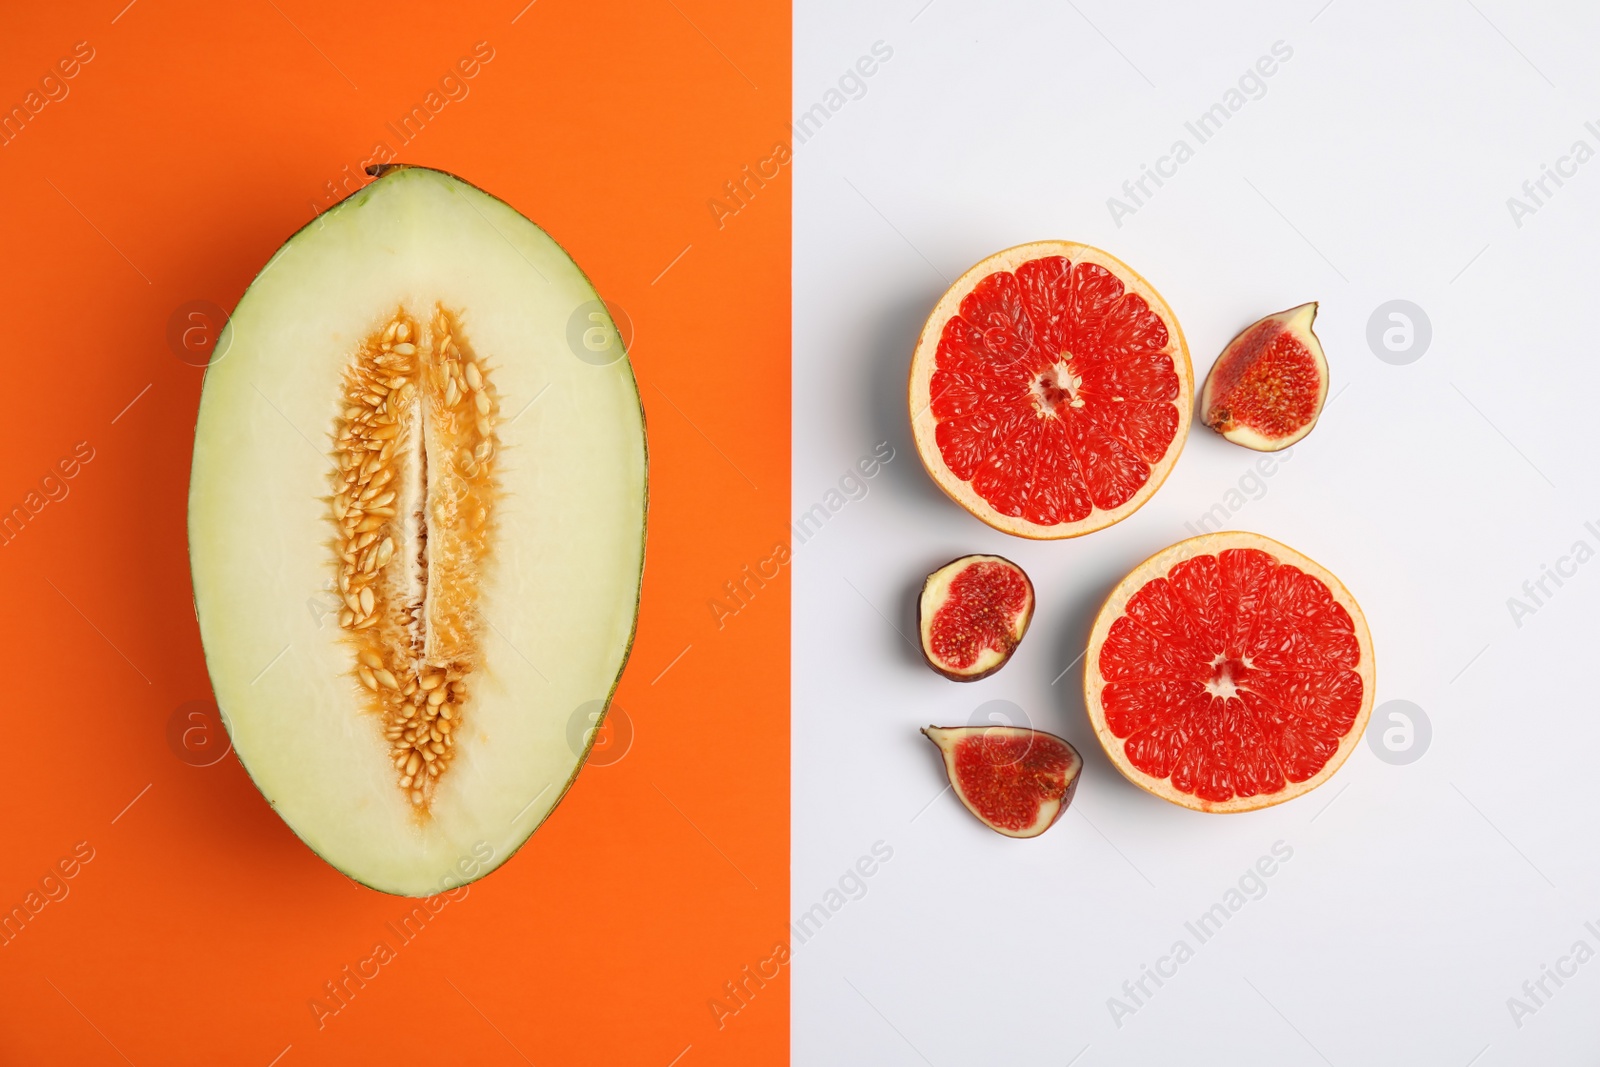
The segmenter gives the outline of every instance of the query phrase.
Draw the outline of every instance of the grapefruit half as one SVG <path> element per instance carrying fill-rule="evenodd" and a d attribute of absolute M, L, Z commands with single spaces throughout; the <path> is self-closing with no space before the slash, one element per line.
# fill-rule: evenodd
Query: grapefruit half
<path fill-rule="evenodd" d="M 1206 812 L 1238 812 L 1271 806 L 1304 794 L 1332 776 L 1359 742 L 1373 706 L 1375 674 L 1370 632 L 1356 600 L 1328 570 L 1285 545 L 1251 532 L 1205 534 L 1173 545 L 1140 564 L 1113 591 L 1096 619 L 1086 655 L 1085 694 L 1091 724 L 1112 762 L 1134 784 L 1173 803 Z"/>
<path fill-rule="evenodd" d="M 943 491 L 985 523 L 1010 534 L 1036 539 L 1077 537 L 1120 521 L 1148 501 L 1174 466 L 1189 429 L 1194 392 L 1188 350 L 1174 313 L 1154 288 L 1128 266 L 1099 248 L 1065 241 L 1043 241 L 1015 247 L 988 257 L 961 276 L 934 307 L 916 347 L 911 364 L 909 402 L 913 433 L 923 464 Z"/>

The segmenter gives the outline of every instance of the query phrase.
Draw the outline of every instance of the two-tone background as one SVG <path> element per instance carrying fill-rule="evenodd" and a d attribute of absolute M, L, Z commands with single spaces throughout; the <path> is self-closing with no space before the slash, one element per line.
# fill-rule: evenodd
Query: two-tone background
<path fill-rule="evenodd" d="M 720 231 L 705 202 L 786 128 L 790 71 L 788 12 L 754 5 L 516 3 L 323 5 L 271 0 L 235 5 L 117 0 L 108 4 L 10 6 L 0 17 L 0 100 L 29 112 L 0 139 L 1 277 L 9 308 L 0 507 L 23 506 L 28 518 L 0 540 L 1 632 L 10 665 L 0 917 L 0 1062 L 96 1064 L 633 1063 L 776 1062 L 788 1047 L 788 998 L 776 993 L 738 1028 L 714 1029 L 705 1001 L 786 927 L 788 890 L 787 585 L 774 585 L 738 627 L 719 633 L 705 603 L 785 527 L 789 493 L 789 184 L 770 185 L 761 210 Z M 597 755 L 549 823 L 498 876 L 428 907 L 357 887 L 305 848 L 256 793 L 219 731 L 192 610 L 183 514 L 209 313 L 228 309 L 283 239 L 362 182 L 361 165 L 387 156 L 453 171 L 519 207 L 568 248 L 624 322 L 648 420 L 651 468 L 649 549 L 638 638 Z M 320 590 L 261 611 L 327 612 Z M 3 915 L 40 903 L 13 937 Z M 283 425 L 284 449 L 317 429 Z M 575 708 L 572 736 L 581 745 L 587 709 Z M 293 648 L 262 670 L 295 669 Z M 372 972 L 380 940 L 395 957 Z"/>
<path fill-rule="evenodd" d="M 979 5 L 946 0 L 780 7 L 681 0 L 335 7 L 277 0 L 232 5 L 116 0 L 0 13 L 0 282 L 9 298 L 0 469 L 0 629 L 9 658 L 0 871 L 0 944 L 0 1062 L 328 1064 L 417 1059 L 493 1064 L 981 1063 L 1586 1064 L 1600 1049 L 1600 865 L 1591 846 L 1600 733 L 1591 674 L 1600 580 L 1590 321 L 1600 206 L 1600 16 L 1583 6 L 1492 1 Z M 282 239 L 359 183 L 362 164 L 383 154 L 456 172 L 520 208 L 566 246 L 625 320 L 651 434 L 651 526 L 639 639 L 597 754 L 555 816 L 506 868 L 433 912 L 356 887 L 308 852 L 258 797 L 218 731 L 190 604 L 183 516 L 193 421 L 209 332 Z M 1177 311 L 1201 377 L 1222 344 L 1257 316 L 1314 298 L 1334 383 L 1322 424 L 1289 454 L 1266 460 L 1197 429 L 1166 486 L 1131 520 L 1076 542 L 1032 545 L 992 532 L 948 502 L 920 470 L 905 421 L 905 371 L 921 320 L 950 280 L 990 251 L 1045 236 L 1101 244 L 1145 274 Z M 1365 607 L 1378 653 L 1378 702 L 1366 743 L 1322 790 L 1264 813 L 1214 818 L 1170 807 L 1123 782 L 1100 752 L 1082 712 L 1080 654 L 1100 599 L 1130 567 L 1167 543 L 1216 527 L 1252 529 L 1290 543 L 1338 573 Z M 959 809 L 918 726 L 1023 721 L 1072 739 L 1088 762 L 1073 809 L 1039 841 L 1002 840 Z M 911 645 L 913 594 L 927 570 L 964 551 L 1001 552 L 1027 567 L 1041 599 L 1033 630 L 1005 671 L 968 687 L 932 675 Z M 403 947 L 371 980 L 346 975 L 397 929 Z"/>

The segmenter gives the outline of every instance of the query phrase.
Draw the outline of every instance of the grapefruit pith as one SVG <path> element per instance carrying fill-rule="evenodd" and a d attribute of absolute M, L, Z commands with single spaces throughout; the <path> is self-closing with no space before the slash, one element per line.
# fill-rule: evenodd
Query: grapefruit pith
<path fill-rule="evenodd" d="M 1136 785 L 1175 804 L 1207 812 L 1237 812 L 1267 807 L 1304 794 L 1330 778 L 1358 744 L 1373 704 L 1375 675 L 1370 631 L 1356 601 L 1332 573 L 1289 547 L 1252 532 L 1226 532 L 1199 536 L 1173 545 L 1140 564 L 1112 592 L 1095 622 L 1085 659 L 1085 695 L 1090 720 L 1112 763 Z"/>
<path fill-rule="evenodd" d="M 1128 266 L 1099 248 L 1070 242 L 1044 240 L 991 255 L 961 276 L 935 306 L 916 346 L 911 365 L 909 403 L 914 437 L 923 463 L 941 489 L 982 521 L 1007 533 L 1035 539 L 1071 538 L 1109 526 L 1137 510 L 1160 486 L 1176 461 L 1190 426 L 1193 390 L 1189 353 L 1175 315 L 1154 288 Z"/>

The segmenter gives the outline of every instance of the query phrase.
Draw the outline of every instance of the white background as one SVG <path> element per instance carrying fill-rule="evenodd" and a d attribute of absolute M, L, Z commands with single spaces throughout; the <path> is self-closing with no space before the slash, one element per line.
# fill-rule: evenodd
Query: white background
<path fill-rule="evenodd" d="M 1600 120 L 1600 17 L 1592 5 L 1346 0 L 1216 5 L 857 3 L 801 3 L 796 15 L 795 113 L 803 112 L 880 39 L 894 54 L 795 156 L 794 511 L 809 509 L 879 440 L 897 457 L 794 556 L 792 910 L 802 914 L 880 839 L 894 854 L 793 958 L 793 1049 L 796 1064 L 1307 1064 L 1592 1064 L 1599 1054 L 1600 960 L 1590 961 L 1517 1027 L 1506 1000 L 1600 926 L 1595 644 L 1600 562 L 1590 562 L 1517 627 L 1506 602 L 1600 522 L 1595 443 L 1598 159 L 1516 225 L 1506 201 L 1581 138 L 1600 149 L 1584 120 Z M 924 317 L 950 280 L 991 251 L 1050 236 L 1101 245 L 1143 272 L 1176 310 L 1195 359 L 1196 391 L 1221 345 L 1258 316 L 1316 298 L 1334 397 L 1320 424 L 1231 523 L 1286 541 L 1338 573 L 1366 609 L 1377 651 L 1378 701 L 1413 700 L 1432 721 L 1432 744 L 1415 763 L 1387 765 L 1364 743 L 1329 784 L 1299 800 L 1251 815 L 1209 817 L 1166 804 L 1123 781 L 1087 728 L 1077 663 L 1100 600 L 1134 564 L 1172 541 L 1246 475 L 1257 457 L 1196 426 L 1168 483 L 1129 521 L 1073 542 L 1030 543 L 991 531 L 944 498 L 921 469 L 910 441 L 904 397 L 909 354 Z M 1006 699 L 1080 748 L 1088 766 L 1072 809 L 1040 840 L 1010 841 L 982 827 L 947 793 L 936 751 L 917 728 L 966 723 L 983 702 Z M 1001 552 L 1029 570 L 1040 601 L 1032 632 L 1004 671 L 972 685 L 949 683 L 922 665 L 912 645 L 914 592 L 929 569 L 965 552 Z M 1432 322 L 1432 346 L 1409 366 L 1380 362 L 1365 339 L 1373 309 L 1395 298 L 1416 302 Z M 1208 944 L 1184 930 L 1280 840 L 1294 855 Z M 1294 54 L 1206 145 L 1184 130 L 1280 39 Z M 1105 203 L 1182 136 L 1196 156 L 1118 228 Z M 1118 1027 L 1107 1002 L 1182 937 L 1197 953 Z"/>

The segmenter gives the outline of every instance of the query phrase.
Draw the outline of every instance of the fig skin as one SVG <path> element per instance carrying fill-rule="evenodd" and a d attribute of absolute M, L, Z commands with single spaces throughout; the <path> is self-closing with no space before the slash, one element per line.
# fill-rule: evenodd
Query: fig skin
<path fill-rule="evenodd" d="M 1020 565 L 1004 557 L 985 554 L 966 554 L 950 560 L 932 570 L 924 581 L 917 598 L 917 630 L 919 634 L 918 646 L 928 666 L 943 677 L 956 682 L 974 682 L 988 677 L 1007 665 L 1030 627 L 1036 604 L 1036 593 L 1031 579 Z M 923 638 L 925 621 L 923 599 L 929 583 L 946 569 L 963 561 L 991 559 L 1013 568 L 1026 584 L 1028 596 L 1028 607 L 1024 615 L 1021 631 L 997 663 L 978 673 L 962 673 L 949 670 L 939 663 L 930 653 L 927 641 Z"/>

